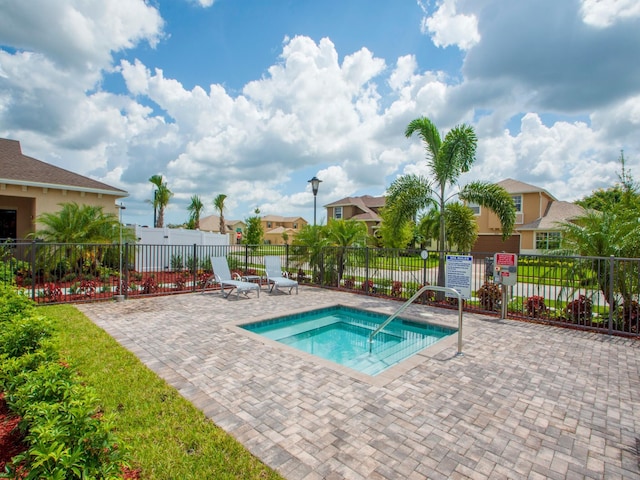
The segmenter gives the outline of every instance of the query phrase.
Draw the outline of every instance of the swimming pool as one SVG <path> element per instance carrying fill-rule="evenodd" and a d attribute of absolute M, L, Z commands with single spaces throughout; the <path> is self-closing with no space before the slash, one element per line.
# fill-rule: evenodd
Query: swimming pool
<path fill-rule="evenodd" d="M 342 306 L 333 306 L 311 311 L 243 325 L 239 327 L 303 351 L 372 376 L 376 375 L 442 339 L 456 333 L 456 329 L 411 320 L 399 317 L 395 319 L 374 337 L 370 354 L 369 336 L 377 327 L 387 319 L 388 315 Z"/>

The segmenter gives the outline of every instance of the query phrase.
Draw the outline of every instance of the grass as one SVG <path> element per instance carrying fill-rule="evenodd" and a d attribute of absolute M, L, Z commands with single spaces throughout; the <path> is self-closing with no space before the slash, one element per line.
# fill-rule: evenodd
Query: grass
<path fill-rule="evenodd" d="M 145 366 L 133 355 L 71 305 L 43 307 L 43 312 L 56 323 L 61 354 L 80 373 L 82 380 L 95 390 L 105 414 L 111 415 L 117 436 L 123 444 L 130 447 L 132 468 L 140 468 L 142 479 L 281 479 L 282 477 L 254 457 L 236 440 L 214 424 L 175 390 Z"/>

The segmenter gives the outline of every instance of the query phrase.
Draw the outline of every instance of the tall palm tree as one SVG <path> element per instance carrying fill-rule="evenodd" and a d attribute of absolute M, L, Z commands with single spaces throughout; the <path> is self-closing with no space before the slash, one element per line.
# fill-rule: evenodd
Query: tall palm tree
<path fill-rule="evenodd" d="M 169 190 L 166 182 L 163 181 L 162 175 L 154 175 L 148 179 L 149 181 L 156 186 L 153 199 L 151 202 L 154 208 L 154 213 L 157 209 L 157 218 L 153 227 L 159 228 L 163 228 L 164 224 L 164 211 L 174 193 Z"/>
<path fill-rule="evenodd" d="M 409 139 L 415 132 L 424 143 L 428 165 L 434 178 L 433 185 L 422 177 L 416 176 L 397 179 L 401 185 L 399 189 L 391 190 L 387 202 L 399 212 L 406 208 L 403 215 L 415 216 L 419 207 L 423 208 L 431 201 L 436 203 L 440 216 L 438 248 L 440 252 L 438 275 L 438 284 L 443 286 L 445 269 L 444 260 L 444 251 L 446 243 L 446 227 L 445 206 L 449 198 L 445 196 L 447 187 L 455 187 L 461 174 L 468 172 L 475 159 L 477 144 L 477 137 L 472 127 L 465 124 L 457 125 L 447 133 L 443 140 L 436 126 L 425 116 L 409 122 L 404 135 Z M 515 207 L 510 196 L 503 188 L 489 182 L 472 182 L 459 191 L 459 197 L 463 200 L 474 202 L 493 210 L 499 218 L 502 225 L 503 239 L 511 235 L 515 221 Z M 407 194 L 408 187 L 420 193 L 428 192 L 429 196 L 417 199 Z M 398 201 L 404 208 L 397 206 Z"/>
<path fill-rule="evenodd" d="M 214 202 L 214 206 L 219 213 L 220 222 L 219 225 L 219 229 L 221 234 L 226 234 L 226 226 L 224 216 L 224 205 L 227 195 L 223 194 L 220 194 L 215 197 Z"/>
<path fill-rule="evenodd" d="M 204 208 L 204 205 L 198 195 L 193 195 L 191 198 L 191 203 L 187 208 L 190 213 L 190 218 L 189 223 L 194 229 L 198 230 L 200 227 L 200 220 L 201 214 Z"/>

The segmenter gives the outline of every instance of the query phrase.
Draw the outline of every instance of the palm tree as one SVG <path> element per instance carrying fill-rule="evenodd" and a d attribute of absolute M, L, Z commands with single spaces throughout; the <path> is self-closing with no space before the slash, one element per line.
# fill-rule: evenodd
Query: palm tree
<path fill-rule="evenodd" d="M 163 228 L 164 224 L 164 209 L 168 204 L 173 195 L 167 186 L 167 183 L 163 181 L 162 175 L 154 175 L 148 180 L 157 187 L 154 191 L 154 196 L 151 202 L 154 208 L 154 213 L 157 209 L 157 220 L 154 216 L 155 221 L 154 228 Z"/>
<path fill-rule="evenodd" d="M 465 124 L 458 125 L 449 131 L 443 140 L 435 125 L 426 116 L 410 121 L 404 134 L 409 139 L 415 132 L 424 141 L 428 165 L 434 178 L 433 186 L 422 177 L 413 175 L 398 178 L 399 188 L 391 189 L 386 202 L 399 214 L 415 216 L 420 207 L 425 208 L 431 201 L 436 203 L 440 216 L 439 236 L 438 247 L 440 254 L 438 274 L 438 284 L 442 286 L 444 282 L 445 267 L 444 262 L 444 251 L 447 237 L 446 230 L 445 206 L 449 198 L 445 196 L 447 187 L 455 187 L 461 174 L 468 172 L 475 159 L 475 153 L 477 145 L 477 137 L 472 127 Z M 458 194 L 462 200 L 473 202 L 488 208 L 496 213 L 502 225 L 503 239 L 511 235 L 515 221 L 515 207 L 510 196 L 503 188 L 489 182 L 472 182 L 464 187 Z M 428 193 L 425 197 L 415 198 L 406 191 L 415 191 L 421 194 Z"/>
<path fill-rule="evenodd" d="M 313 272 L 313 281 L 319 282 L 316 272 L 320 278 L 324 278 L 324 263 L 322 260 L 323 249 L 330 244 L 326 236 L 326 226 L 318 225 L 312 225 L 306 224 L 298 233 L 294 238 L 292 251 L 295 262 L 301 269 L 307 261 Z"/>
<path fill-rule="evenodd" d="M 121 226 L 117 215 L 112 213 L 104 213 L 103 207 L 76 203 L 60 203 L 60 211 L 49 213 L 44 213 L 38 216 L 37 223 L 44 226 L 29 236 L 59 245 L 54 245 L 50 248 L 40 251 L 44 254 L 38 261 L 41 267 L 50 270 L 55 269 L 55 264 L 62 256 L 72 266 L 80 271 L 86 269 L 95 273 L 99 264 L 104 264 L 111 248 L 104 249 L 103 244 L 118 244 L 120 239 Z M 135 233 L 129 228 L 122 230 L 123 241 L 135 241 Z"/>
<path fill-rule="evenodd" d="M 53 213 L 44 213 L 37 217 L 37 223 L 44 226 L 36 231 L 32 236 L 48 242 L 65 243 L 115 243 L 119 241 L 120 223 L 117 215 L 110 213 L 104 213 L 102 206 L 82 205 L 73 202 L 60 204 L 60 210 Z"/>
<path fill-rule="evenodd" d="M 214 206 L 219 213 L 220 221 L 219 225 L 219 229 L 221 234 L 226 234 L 226 226 L 224 216 L 224 205 L 227 195 L 223 194 L 220 194 L 215 197 L 214 202 Z"/>
<path fill-rule="evenodd" d="M 200 227 L 200 217 L 202 212 L 204 208 L 204 205 L 198 195 L 193 195 L 191 198 L 191 203 L 187 208 L 190 213 L 189 225 L 194 229 L 198 230 Z"/>
<path fill-rule="evenodd" d="M 349 247 L 362 247 L 366 246 L 369 239 L 366 223 L 357 220 L 347 219 L 331 220 L 326 227 L 326 236 L 330 246 L 337 247 L 336 254 L 337 278 L 338 282 L 342 279 L 347 261 L 346 254 Z"/>

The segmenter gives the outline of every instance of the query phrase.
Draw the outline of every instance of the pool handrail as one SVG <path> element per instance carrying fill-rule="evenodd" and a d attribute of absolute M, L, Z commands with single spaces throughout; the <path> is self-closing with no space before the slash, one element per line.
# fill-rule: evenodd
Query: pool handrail
<path fill-rule="evenodd" d="M 373 352 L 372 351 L 373 338 L 385 327 L 410 305 L 424 292 L 428 290 L 434 291 L 438 291 L 453 294 L 457 297 L 458 301 L 458 345 L 456 355 L 463 355 L 462 348 L 462 328 L 463 312 L 462 297 L 458 291 L 450 287 L 445 287 L 429 285 L 425 285 L 420 289 L 381 324 L 369 335 L 369 353 Z"/>

